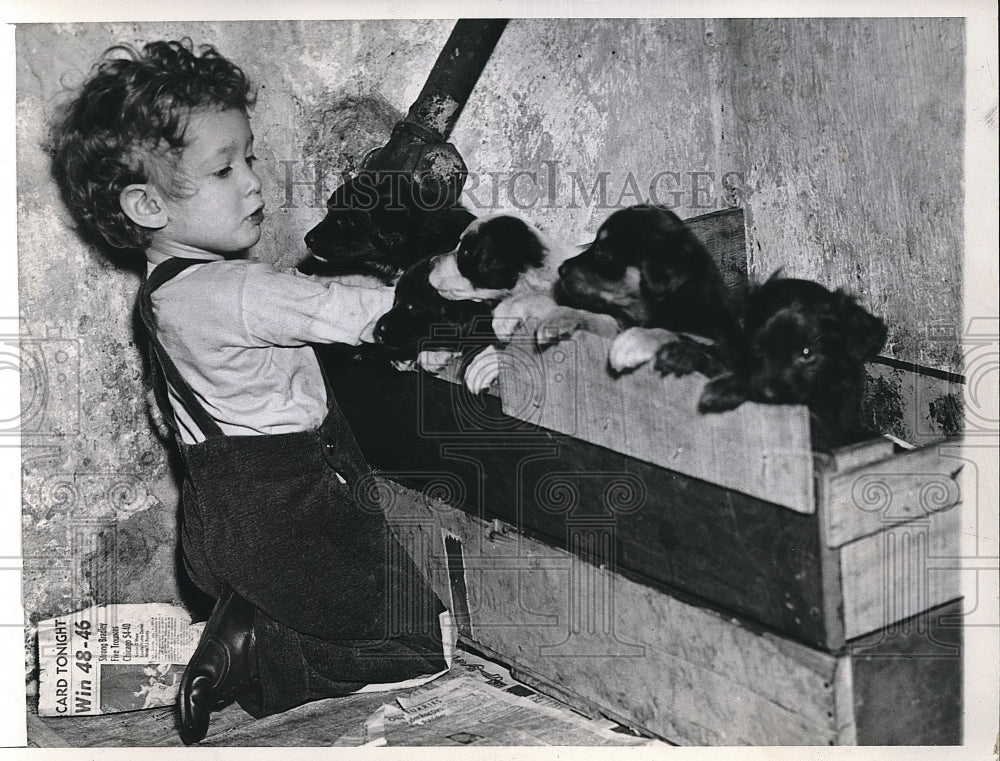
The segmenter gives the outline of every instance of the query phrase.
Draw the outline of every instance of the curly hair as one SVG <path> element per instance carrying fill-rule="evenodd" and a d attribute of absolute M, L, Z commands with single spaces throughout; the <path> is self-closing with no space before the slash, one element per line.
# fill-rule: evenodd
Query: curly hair
<path fill-rule="evenodd" d="M 250 109 L 256 96 L 244 72 L 209 45 L 201 46 L 197 55 L 189 38 L 178 41 L 159 41 L 146 44 L 141 52 L 124 44 L 107 49 L 76 97 L 66 107 L 54 129 L 51 149 L 53 174 L 65 202 L 84 236 L 104 242 L 117 249 L 145 249 L 151 241 L 151 232 L 134 223 L 123 212 L 118 198 L 126 186 L 154 181 L 166 192 L 171 192 L 173 172 L 185 143 L 185 131 L 191 113 L 205 109 Z"/>

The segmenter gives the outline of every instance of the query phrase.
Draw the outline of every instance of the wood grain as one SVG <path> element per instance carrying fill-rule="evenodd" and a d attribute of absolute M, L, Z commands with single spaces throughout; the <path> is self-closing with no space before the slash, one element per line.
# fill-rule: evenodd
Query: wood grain
<path fill-rule="evenodd" d="M 837 654 L 814 649 L 787 638 L 747 626 L 745 621 L 696 605 L 634 581 L 522 534 L 511 524 L 484 521 L 405 488 L 394 486 L 398 509 L 392 526 L 401 537 L 421 537 L 415 543 L 438 548 L 424 559 L 422 569 L 446 600 L 455 573 L 462 574 L 468 594 L 462 614 L 472 622 L 466 636 L 474 647 L 509 665 L 519 678 L 590 715 L 601 713 L 635 729 L 683 745 L 956 744 L 961 739 L 961 632 L 954 624 L 958 603 L 939 608 L 851 642 Z"/>
<path fill-rule="evenodd" d="M 732 208 L 688 218 L 685 221 L 695 234 L 706 246 L 719 268 L 726 286 L 730 288 L 741 288 L 747 286 L 748 280 L 745 218 L 743 208 Z"/>
<path fill-rule="evenodd" d="M 909 521 L 844 545 L 840 551 L 845 633 L 849 640 L 878 630 L 961 596 L 960 569 L 961 511 L 958 505 L 920 519 Z"/>
<path fill-rule="evenodd" d="M 752 744 L 826 744 L 835 739 L 833 680 L 837 658 L 781 638 L 741 626 L 735 619 L 679 600 L 592 565 L 569 553 L 521 536 L 487 540 L 491 524 L 412 493 L 406 508 L 421 519 L 395 527 L 402 532 L 445 530 L 462 543 L 475 642 L 506 657 L 521 672 L 532 673 L 669 741 L 695 745 Z M 447 575 L 441 567 L 445 551 L 441 542 L 437 562 L 429 575 L 447 596 Z"/>
<path fill-rule="evenodd" d="M 830 547 L 838 547 L 857 538 L 883 531 L 888 527 L 915 519 L 925 518 L 933 513 L 948 509 L 961 500 L 958 477 L 964 463 L 954 453 L 961 443 L 951 439 L 946 447 L 932 445 L 906 452 L 899 452 L 874 462 L 869 462 L 842 470 L 823 469 L 818 476 L 823 482 L 819 513 L 824 542 Z"/>
<path fill-rule="evenodd" d="M 663 378 L 649 365 L 615 379 L 607 371 L 607 356 L 611 340 L 580 330 L 569 339 L 539 354 L 528 345 L 507 346 L 500 374 L 500 395 L 505 413 L 539 427 L 574 436 L 588 442 L 616 450 L 642 460 L 733 489 L 807 514 L 815 511 L 808 411 L 804 407 L 747 403 L 728 413 L 703 415 L 697 411 L 697 401 L 707 380 L 698 374 L 682 378 Z"/>

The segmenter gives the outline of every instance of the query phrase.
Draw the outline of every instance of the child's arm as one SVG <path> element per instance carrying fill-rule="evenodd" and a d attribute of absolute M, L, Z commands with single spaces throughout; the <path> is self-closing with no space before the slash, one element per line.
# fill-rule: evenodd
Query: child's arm
<path fill-rule="evenodd" d="M 277 271 L 266 265 L 249 265 L 241 297 L 241 305 L 245 328 L 253 341 L 266 345 L 293 346 L 308 343 L 344 343 L 353 345 L 372 341 L 372 330 L 377 319 L 391 308 L 395 291 L 391 286 L 370 283 L 362 285 L 318 281 L 310 278 Z"/>

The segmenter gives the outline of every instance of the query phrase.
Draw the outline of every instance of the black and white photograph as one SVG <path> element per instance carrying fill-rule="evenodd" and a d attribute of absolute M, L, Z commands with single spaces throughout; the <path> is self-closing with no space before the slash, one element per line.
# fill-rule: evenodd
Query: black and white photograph
<path fill-rule="evenodd" d="M 5 5 L 5 250 L 0 323 L 0 465 L 5 499 L 0 604 L 5 746 L 28 756 L 44 749 L 300 747 L 331 754 L 419 746 L 500 759 L 542 749 L 649 758 L 696 750 L 728 758 L 868 752 L 887 759 L 996 757 L 1000 685 L 998 505 L 1000 314 L 998 310 L 997 7 L 960 0 L 933 4 L 646 4 L 273 3 L 161 7 L 81 2 Z"/>

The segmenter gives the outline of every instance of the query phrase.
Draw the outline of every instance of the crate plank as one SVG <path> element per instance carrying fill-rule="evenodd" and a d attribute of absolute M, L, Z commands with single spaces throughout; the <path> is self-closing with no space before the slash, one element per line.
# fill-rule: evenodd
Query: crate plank
<path fill-rule="evenodd" d="M 932 445 L 906 452 L 893 454 L 875 462 L 869 462 L 843 470 L 823 469 L 819 476 L 821 481 L 820 518 L 825 543 L 833 548 L 855 539 L 884 530 L 889 526 L 928 516 L 932 513 L 950 508 L 961 500 L 957 478 L 964 462 L 959 458 L 959 441 L 951 440 L 946 444 Z"/>
<path fill-rule="evenodd" d="M 547 680 L 669 741 L 703 745 L 738 744 L 826 744 L 836 740 L 833 682 L 837 658 L 783 638 L 746 628 L 725 615 L 686 603 L 588 563 L 571 554 L 518 535 L 490 533 L 490 524 L 411 492 L 408 515 L 420 515 L 420 521 L 390 521 L 398 534 L 441 531 L 461 542 L 471 630 L 465 634 L 490 651 L 505 655 L 516 668 L 545 676 Z M 439 539 L 438 559 L 427 573 L 441 595 L 449 596 L 449 569 L 443 544 Z"/>
<path fill-rule="evenodd" d="M 685 219 L 686 223 L 711 253 L 719 268 L 726 286 L 732 288 L 739 288 L 747 285 L 748 277 L 746 235 L 744 212 L 742 208 L 733 208 Z"/>
<path fill-rule="evenodd" d="M 503 350 L 511 356 L 500 365 L 500 394 L 504 413 L 538 427 L 574 436 L 588 442 L 620 451 L 633 457 L 730 488 L 808 514 L 815 511 L 813 470 L 808 411 L 802 406 L 745 404 L 728 413 L 703 415 L 697 411 L 697 401 L 707 380 L 701 375 L 664 379 L 648 365 L 615 379 L 606 369 L 610 339 L 580 330 L 558 346 L 539 353 L 523 343 Z M 528 399 L 539 400 L 537 405 L 527 404 Z"/>
<path fill-rule="evenodd" d="M 851 639 L 878 630 L 961 596 L 960 569 L 961 511 L 958 505 L 920 519 L 893 526 L 882 532 L 866 536 L 843 546 L 840 552 L 841 575 L 843 590 L 845 637 Z"/>
<path fill-rule="evenodd" d="M 851 656 L 852 696 L 856 721 L 857 743 L 867 745 L 961 745 L 963 740 L 963 600 L 957 600 L 852 642 L 850 648 Z"/>

